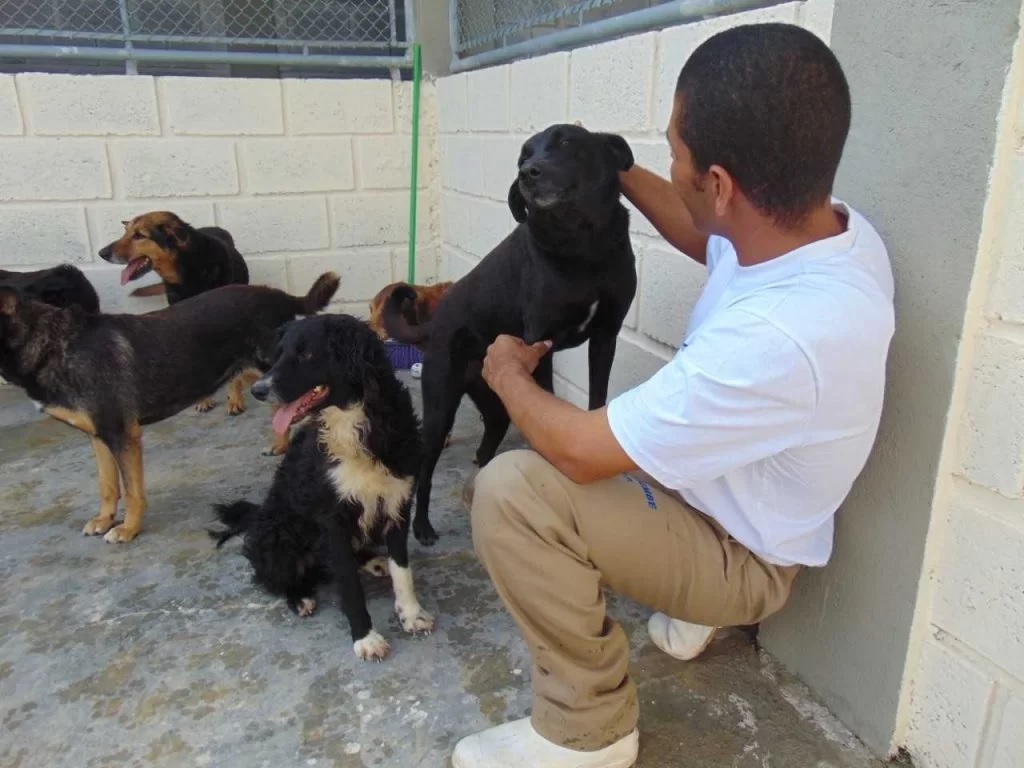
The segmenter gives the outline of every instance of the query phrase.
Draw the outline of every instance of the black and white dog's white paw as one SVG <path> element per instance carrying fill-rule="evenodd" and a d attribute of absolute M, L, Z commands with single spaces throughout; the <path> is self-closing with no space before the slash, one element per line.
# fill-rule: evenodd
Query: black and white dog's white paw
<path fill-rule="evenodd" d="M 395 609 L 404 631 L 413 634 L 423 633 L 430 634 L 434 626 L 434 618 L 417 603 L 401 603 L 396 600 Z"/>
<path fill-rule="evenodd" d="M 371 630 L 366 636 L 355 642 L 353 646 L 355 654 L 361 659 L 365 661 L 375 661 L 379 663 L 389 654 L 390 647 L 386 639 L 375 630 Z"/>

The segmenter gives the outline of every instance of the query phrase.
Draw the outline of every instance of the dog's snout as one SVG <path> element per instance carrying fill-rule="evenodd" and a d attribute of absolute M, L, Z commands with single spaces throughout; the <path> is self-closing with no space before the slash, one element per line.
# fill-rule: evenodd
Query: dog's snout
<path fill-rule="evenodd" d="M 520 180 L 536 180 L 541 174 L 541 169 L 537 164 L 531 161 L 527 161 L 520 166 L 519 176 Z"/>
<path fill-rule="evenodd" d="M 269 377 L 265 377 L 259 379 L 253 383 L 250 390 L 252 395 L 257 399 L 261 401 L 266 400 L 270 392 L 272 385 L 272 381 Z"/>
<path fill-rule="evenodd" d="M 110 262 L 113 250 L 113 244 L 109 244 L 99 250 L 98 255 L 103 259 Z"/>

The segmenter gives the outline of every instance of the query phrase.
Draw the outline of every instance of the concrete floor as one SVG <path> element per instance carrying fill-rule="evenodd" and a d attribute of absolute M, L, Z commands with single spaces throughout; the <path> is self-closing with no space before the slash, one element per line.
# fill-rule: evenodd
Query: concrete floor
<path fill-rule="evenodd" d="M 459 497 L 478 435 L 476 412 L 466 403 L 436 474 L 432 519 L 442 539 L 428 550 L 410 538 L 420 600 L 438 620 L 434 635 L 417 638 L 405 636 L 395 620 L 388 580 L 368 580 L 371 615 L 392 644 L 392 655 L 381 665 L 356 661 L 335 597 L 324 592 L 315 617 L 298 621 L 282 603 L 254 590 L 235 542 L 217 552 L 205 532 L 212 502 L 246 496 L 256 500 L 268 486 L 274 461 L 258 454 L 269 429 L 269 410 L 255 402 L 241 417 L 227 417 L 222 396 L 212 414 L 185 412 L 144 432 L 149 509 L 141 536 L 129 545 L 111 545 L 79 533 L 98 505 L 92 450 L 84 437 L 38 414 L 19 390 L 0 388 L 0 767 L 105 766 L 396 766 L 447 766 L 449 752 L 460 736 L 528 713 L 529 665 L 523 644 L 473 554 Z M 737 632 L 718 639 L 699 661 L 683 664 L 664 656 L 647 640 L 644 608 L 614 598 L 610 607 L 632 638 L 633 668 L 642 695 L 640 766 L 865 768 L 880 765 L 804 688 Z M 419 385 L 409 380 L 418 403 Z"/>

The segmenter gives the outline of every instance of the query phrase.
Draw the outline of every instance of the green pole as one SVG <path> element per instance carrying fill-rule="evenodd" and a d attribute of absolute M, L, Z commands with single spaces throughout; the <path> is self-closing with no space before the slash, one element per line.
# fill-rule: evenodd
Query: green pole
<path fill-rule="evenodd" d="M 411 177 L 409 221 L 409 242 L 407 276 L 407 283 L 415 284 L 415 268 L 417 229 L 418 167 L 418 156 L 420 109 L 421 53 L 419 42 L 413 44 L 413 78 L 411 156 Z"/>

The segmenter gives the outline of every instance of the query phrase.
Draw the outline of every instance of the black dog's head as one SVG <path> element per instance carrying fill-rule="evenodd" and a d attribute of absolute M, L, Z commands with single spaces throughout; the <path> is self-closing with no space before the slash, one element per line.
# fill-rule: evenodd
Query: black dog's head
<path fill-rule="evenodd" d="M 282 405 L 275 415 L 273 425 L 276 432 L 283 433 L 294 423 L 310 414 L 331 406 L 346 410 L 356 403 L 371 407 L 378 396 L 381 383 L 394 373 L 382 343 L 366 323 L 350 315 L 326 314 L 305 317 L 285 324 L 280 328 L 267 358 L 263 363 L 266 373 L 252 385 L 251 392 L 257 399 Z"/>
<path fill-rule="evenodd" d="M 179 251 L 189 247 L 191 227 L 174 213 L 166 211 L 153 211 L 123 222 L 125 230 L 123 236 L 100 249 L 99 256 L 110 263 L 125 265 L 121 275 L 122 286 L 152 271 L 156 271 L 164 282 L 174 284 L 180 283 L 177 260 Z"/>
<path fill-rule="evenodd" d="M 635 159 L 625 138 L 615 134 L 592 132 L 580 126 L 565 124 L 555 124 L 530 137 L 523 145 L 518 162 L 518 175 L 509 188 L 508 205 L 517 222 L 525 222 L 532 212 L 560 208 L 573 208 L 584 214 L 591 213 L 596 217 L 602 216 L 610 205 L 617 203 L 620 191 L 619 172 L 631 168 Z"/>

